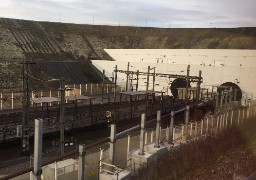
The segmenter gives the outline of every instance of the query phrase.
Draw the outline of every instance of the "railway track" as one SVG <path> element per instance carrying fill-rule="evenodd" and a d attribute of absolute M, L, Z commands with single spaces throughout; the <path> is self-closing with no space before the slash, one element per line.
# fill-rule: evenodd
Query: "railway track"
<path fill-rule="evenodd" d="M 132 105 L 126 101 L 113 103 L 97 104 L 93 105 L 92 109 L 87 105 L 80 103 L 76 105 L 73 103 L 69 103 L 65 105 L 65 130 L 72 133 L 75 129 L 84 128 L 88 128 L 102 125 L 107 124 L 109 120 L 106 116 L 106 111 L 110 111 L 115 116 L 117 121 L 120 122 L 129 121 L 137 118 L 146 111 L 148 116 L 155 114 L 157 110 L 162 109 L 163 112 L 168 112 L 168 111 L 177 109 L 185 105 L 182 100 L 175 100 L 170 98 L 166 98 L 162 103 L 160 99 L 154 99 L 156 100 L 147 103 L 145 99 L 140 100 Z M 43 117 L 44 121 L 44 135 L 55 133 L 59 131 L 59 110 L 58 105 L 54 105 L 47 108 L 37 107 L 32 107 L 30 110 L 30 118 L 29 125 L 31 137 L 33 135 L 34 127 L 34 119 Z M 21 125 L 22 111 L 20 108 L 15 110 L 5 110 L 0 112 L 0 143 L 3 143 L 17 139 L 16 136 L 17 126 Z"/>

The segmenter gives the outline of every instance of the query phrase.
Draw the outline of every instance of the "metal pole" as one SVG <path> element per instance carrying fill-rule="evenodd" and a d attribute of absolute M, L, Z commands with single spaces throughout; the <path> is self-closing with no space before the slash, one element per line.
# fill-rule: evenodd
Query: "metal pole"
<path fill-rule="evenodd" d="M 198 91 L 197 96 L 197 103 L 200 99 L 200 93 L 201 89 L 200 91 L 201 84 L 202 72 L 200 69 L 199 74 L 199 80 L 197 84 L 197 93 Z M 201 98 L 202 98 L 202 97 L 201 96 Z"/>
<path fill-rule="evenodd" d="M 29 62 L 27 58 L 26 62 L 25 59 L 22 64 L 23 64 L 23 95 L 22 104 L 23 108 L 22 115 L 22 138 L 21 142 L 22 150 L 22 155 L 28 155 L 29 153 L 29 126 L 28 128 L 29 120 L 30 101 L 30 92 L 29 75 L 28 76 L 29 69 L 29 65 L 34 63 Z"/>
<path fill-rule="evenodd" d="M 190 107 L 188 106 L 186 106 L 185 119 L 185 140 L 187 140 L 188 131 L 188 127 L 189 115 L 189 111 Z"/>
<path fill-rule="evenodd" d="M 35 126 L 34 143 L 34 159 L 33 176 L 33 180 L 41 180 L 42 168 L 41 170 L 42 164 L 42 143 L 43 125 L 43 120 L 41 119 L 35 119 Z"/>
<path fill-rule="evenodd" d="M 173 111 L 171 111 L 171 118 L 170 122 L 169 135 L 168 144 L 173 144 L 173 130 L 174 118 L 175 112 Z"/>
<path fill-rule="evenodd" d="M 128 62 L 126 76 L 127 76 L 126 79 L 126 92 L 128 89 L 128 84 L 129 76 L 129 72 L 130 62 Z"/>
<path fill-rule="evenodd" d="M 85 157 L 86 153 L 85 149 L 85 145 L 83 144 L 84 145 L 79 145 L 79 160 L 78 169 L 79 167 L 78 172 L 78 180 L 85 180 Z"/>
<path fill-rule="evenodd" d="M 105 70 L 103 70 L 102 81 L 102 89 L 101 93 L 102 97 L 102 102 L 103 104 L 104 94 L 104 90 L 105 76 Z"/>
<path fill-rule="evenodd" d="M 115 68 L 114 72 L 115 70 L 114 84 L 114 103 L 116 100 L 117 86 L 117 65 L 115 65 Z"/>
<path fill-rule="evenodd" d="M 43 91 L 41 89 L 40 94 L 41 99 L 43 96 Z M 43 104 L 44 103 L 41 103 L 41 107 Z"/>
<path fill-rule="evenodd" d="M 154 69 L 153 76 L 153 90 L 154 92 L 155 84 L 155 67 L 152 69 Z"/>
<path fill-rule="evenodd" d="M 109 158 L 110 164 L 113 164 L 114 162 L 115 144 L 116 136 L 116 124 L 111 124 L 110 140 L 109 145 L 110 143 L 110 148 L 109 152 L 110 152 Z"/>
<path fill-rule="evenodd" d="M 144 130 L 146 118 L 146 114 L 144 112 L 141 116 L 141 125 L 140 138 L 140 142 L 139 155 L 144 155 L 144 139 L 145 137 Z"/>
<path fill-rule="evenodd" d="M 59 88 L 60 94 L 60 111 L 59 115 L 60 127 L 60 152 L 61 156 L 64 155 L 64 108 L 65 92 L 65 86 L 64 79 L 65 78 L 61 77 L 60 86 L 60 90 Z"/>
<path fill-rule="evenodd" d="M 161 110 L 157 111 L 157 117 L 156 132 L 155 147 L 156 148 L 160 148 L 159 141 L 160 143 L 160 130 L 161 116 Z"/>
<path fill-rule="evenodd" d="M 189 81 L 189 77 L 190 69 L 190 65 L 187 66 L 187 71 L 186 84 L 186 91 L 185 98 L 187 104 L 188 101 L 188 95 Z"/>
<path fill-rule="evenodd" d="M 149 85 L 149 76 L 150 70 L 150 66 L 148 66 L 147 77 L 146 81 L 147 79 L 146 84 L 146 91 L 148 91 Z"/>
<path fill-rule="evenodd" d="M 138 86 L 139 74 L 139 70 L 137 70 L 136 77 L 136 91 L 138 91 Z"/>

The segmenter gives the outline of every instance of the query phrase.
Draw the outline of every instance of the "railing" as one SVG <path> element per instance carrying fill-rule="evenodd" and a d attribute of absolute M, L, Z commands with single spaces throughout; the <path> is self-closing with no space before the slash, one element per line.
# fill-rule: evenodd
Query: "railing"
<path fill-rule="evenodd" d="M 103 92 L 104 97 L 113 95 L 115 91 L 114 86 L 114 84 L 103 84 L 105 85 L 99 84 L 77 84 L 79 85 L 73 84 L 75 85 L 67 85 L 72 89 L 71 91 L 67 91 L 65 95 L 67 96 L 74 95 L 102 95 Z M 0 110 L 5 110 L 18 109 L 22 108 L 22 103 L 23 93 L 21 92 L 1 92 L 0 95 Z M 44 91 L 40 90 L 42 91 L 32 91 L 30 96 L 33 97 L 59 97 L 59 93 L 58 90 L 52 90 Z M 122 91 L 122 88 L 118 87 L 117 88 L 116 92 L 118 92 Z M 66 99 L 66 103 L 68 102 Z M 31 105 L 33 106 L 33 102 Z"/>
<path fill-rule="evenodd" d="M 100 162 L 99 160 L 99 170 L 100 174 L 101 172 L 105 172 L 112 175 L 116 175 L 118 180 L 118 178 L 119 174 L 123 171 L 128 169 L 131 168 L 132 165 L 131 162 L 132 159 L 128 159 L 128 160 L 121 163 L 117 165 L 115 165 L 105 162 L 101 160 Z M 125 164 L 124 166 L 122 165 Z"/>

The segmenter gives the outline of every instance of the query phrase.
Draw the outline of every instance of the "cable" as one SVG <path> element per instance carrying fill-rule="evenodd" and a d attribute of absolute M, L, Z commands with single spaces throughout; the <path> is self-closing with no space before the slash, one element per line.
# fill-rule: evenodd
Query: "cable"
<path fill-rule="evenodd" d="M 36 80 L 40 81 L 44 83 L 50 80 L 51 79 L 47 80 L 43 80 L 35 77 L 31 75 L 25 71 L 25 75 L 26 74 L 30 77 Z"/>

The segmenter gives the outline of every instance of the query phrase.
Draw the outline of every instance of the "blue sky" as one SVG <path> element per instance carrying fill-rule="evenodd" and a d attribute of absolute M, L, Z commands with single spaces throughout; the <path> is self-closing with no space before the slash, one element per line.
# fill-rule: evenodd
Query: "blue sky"
<path fill-rule="evenodd" d="M 256 27 L 256 0 L 171 0 L 0 0 L 0 17 L 35 20 L 44 21 L 63 22 L 85 24 L 96 24 L 119 25 L 147 26 L 171 28 L 180 27 L 235 27 Z"/>

